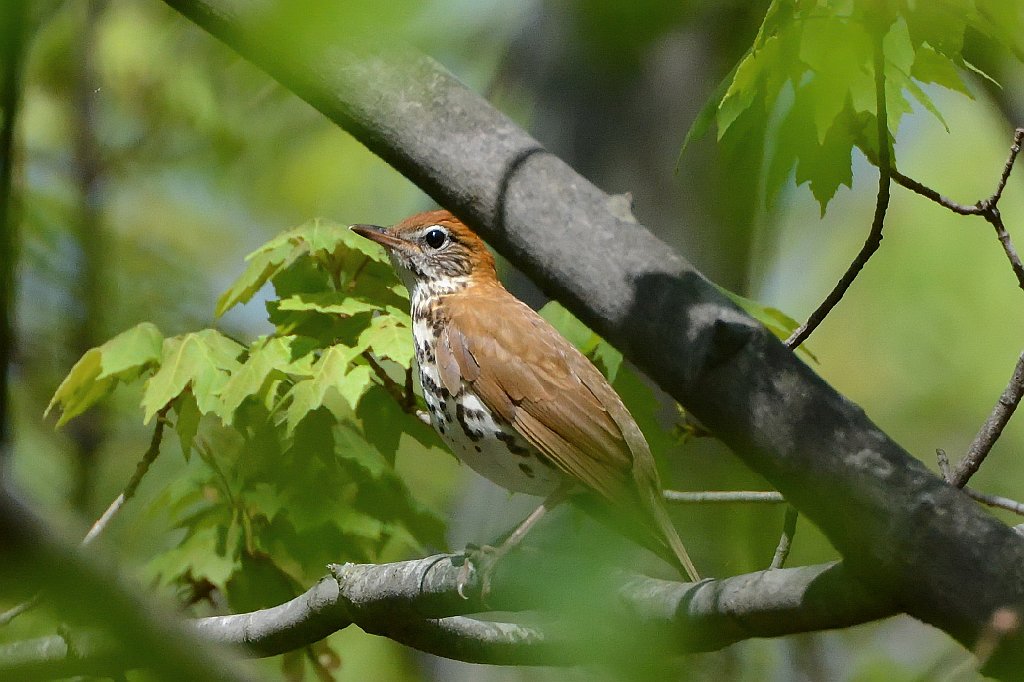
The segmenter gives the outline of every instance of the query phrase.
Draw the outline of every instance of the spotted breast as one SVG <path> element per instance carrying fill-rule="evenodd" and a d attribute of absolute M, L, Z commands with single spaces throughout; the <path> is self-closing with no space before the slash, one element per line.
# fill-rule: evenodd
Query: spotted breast
<path fill-rule="evenodd" d="M 446 314 L 445 296 L 422 293 L 414 296 L 412 311 L 416 357 L 423 394 L 429 410 L 432 425 L 455 455 L 478 473 L 508 490 L 539 496 L 546 496 L 552 493 L 563 478 L 550 460 L 527 442 L 508 421 L 488 408 L 470 384 L 460 377 L 447 385 L 442 379 L 438 364 L 438 344 L 450 338 L 449 329 L 453 322 Z"/>

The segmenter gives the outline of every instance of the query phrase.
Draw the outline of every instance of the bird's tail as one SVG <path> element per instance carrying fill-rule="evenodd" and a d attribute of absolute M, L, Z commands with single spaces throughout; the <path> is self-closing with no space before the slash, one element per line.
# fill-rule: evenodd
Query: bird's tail
<path fill-rule="evenodd" d="M 670 519 L 667 512 L 661 504 L 652 505 L 651 511 L 661 531 L 662 538 L 667 544 L 675 560 L 672 561 L 691 582 L 697 582 L 701 580 L 699 573 L 691 560 L 685 547 Z"/>

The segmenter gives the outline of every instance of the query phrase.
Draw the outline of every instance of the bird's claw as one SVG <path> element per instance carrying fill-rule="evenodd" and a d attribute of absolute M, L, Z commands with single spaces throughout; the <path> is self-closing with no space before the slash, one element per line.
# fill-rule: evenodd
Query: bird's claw
<path fill-rule="evenodd" d="M 503 553 L 500 549 L 489 545 L 479 546 L 469 543 L 463 553 L 458 557 L 462 560 L 456 582 L 457 592 L 462 599 L 468 599 L 466 588 L 469 583 L 474 569 L 479 576 L 481 600 L 485 601 L 491 590 L 491 575 L 499 559 Z"/>

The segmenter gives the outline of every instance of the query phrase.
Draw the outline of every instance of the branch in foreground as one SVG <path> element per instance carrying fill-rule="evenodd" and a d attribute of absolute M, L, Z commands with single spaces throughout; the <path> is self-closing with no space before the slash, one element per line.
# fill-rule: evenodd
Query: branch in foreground
<path fill-rule="evenodd" d="M 768 637 L 851 625 L 892 615 L 897 608 L 855 580 L 841 564 L 773 570 L 692 584 L 660 580 L 637 575 L 611 577 L 608 592 L 597 593 L 581 584 L 587 595 L 569 595 L 564 604 L 573 606 L 562 621 L 552 621 L 548 611 L 543 627 L 470 618 L 464 614 L 492 610 L 515 611 L 551 605 L 535 572 L 498 569 L 488 605 L 480 602 L 477 576 L 471 576 L 468 601 L 458 596 L 457 583 L 460 566 L 445 555 L 398 563 L 335 566 L 335 577 L 325 577 L 304 594 L 281 605 L 251 613 L 198 619 L 193 626 L 204 638 L 224 644 L 244 645 L 256 656 L 275 655 L 308 645 L 352 624 L 430 653 L 465 661 L 502 664 L 565 665 L 613 659 L 623 655 L 625 621 L 649 655 L 655 636 L 664 655 L 713 650 L 750 637 Z M 0 647 L 0 676 L 69 675 L 117 660 L 121 652 L 113 638 L 78 637 L 73 657 L 62 637 L 47 637 Z M 601 629 L 588 631 L 579 618 L 584 607 L 601 611 Z M 513 576 L 532 576 L 530 585 Z M 578 606 L 596 600 L 590 607 Z"/>
<path fill-rule="evenodd" d="M 123 490 L 114 500 L 92 526 L 82 540 L 80 546 L 86 546 L 93 542 L 105 529 L 124 504 L 134 496 L 142 480 L 159 454 L 167 413 L 170 408 L 168 404 L 156 414 L 156 423 L 150 444 L 137 465 L 135 471 Z M 41 599 L 41 592 L 33 596 L 0 614 L 0 627 L 6 626 L 16 618 L 38 605 Z"/>
<path fill-rule="evenodd" d="M 56 530 L 44 524 L 0 487 L 0 534 L 5 544 L 0 555 L 0 584 L 9 596 L 14 590 L 37 592 L 45 586 L 47 595 L 57 602 L 61 618 L 73 623 L 82 622 L 105 628 L 103 636 L 67 635 L 11 644 L 0 648 L 4 653 L 0 669 L 0 679 L 67 676 L 54 672 L 54 653 L 61 650 L 65 668 L 71 665 L 77 674 L 92 674 L 144 665 L 160 680 L 209 680 L 241 682 L 258 678 L 227 651 L 198 636 L 169 608 L 164 610 L 147 598 L 125 587 L 112 567 L 100 564 L 95 557 L 84 556 L 74 544 L 61 541 Z M 103 647 L 97 642 L 118 643 L 117 657 L 82 658 L 81 654 L 96 646 Z"/>

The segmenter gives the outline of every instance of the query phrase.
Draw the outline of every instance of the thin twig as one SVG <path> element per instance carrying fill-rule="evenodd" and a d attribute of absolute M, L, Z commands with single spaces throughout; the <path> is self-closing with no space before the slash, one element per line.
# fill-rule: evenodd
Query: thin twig
<path fill-rule="evenodd" d="M 1024 352 L 1018 359 L 1011 378 L 992 411 L 969 447 L 967 452 L 957 465 L 949 481 L 952 485 L 963 487 L 978 469 L 999 437 L 1024 395 Z"/>
<path fill-rule="evenodd" d="M 721 503 L 784 503 L 785 501 L 781 493 L 773 491 L 711 491 L 689 492 L 670 490 L 663 490 L 663 496 L 666 502 L 688 504 Z"/>
<path fill-rule="evenodd" d="M 784 566 L 791 549 L 796 530 L 796 526 L 799 515 L 795 507 L 788 506 L 785 513 L 784 522 L 784 529 L 770 565 L 769 569 L 773 570 L 780 569 Z"/>
<path fill-rule="evenodd" d="M 135 471 L 123 490 L 96 522 L 92 526 L 81 542 L 82 546 L 87 546 L 98 536 L 103 532 L 111 520 L 126 502 L 133 498 L 142 480 L 159 454 L 165 425 L 167 421 L 166 416 L 171 406 L 169 404 L 157 412 L 155 426 L 149 446 L 138 463 Z"/>
<path fill-rule="evenodd" d="M 994 407 L 968 448 L 967 455 L 956 465 L 956 469 L 948 479 L 951 484 L 957 487 L 964 487 L 985 460 L 1002 431 L 1006 426 L 1024 395 L 1024 353 L 1022 351 L 1009 383 L 996 402 Z"/>
<path fill-rule="evenodd" d="M 1020 288 L 1024 290 L 1024 266 L 1003 223 L 998 205 L 1024 141 L 1024 128 L 1016 128 L 1009 154 L 997 183 L 995 190 L 991 196 L 977 202 L 972 206 L 961 204 L 948 198 L 931 188 L 895 170 L 892 171 L 893 180 L 902 186 L 938 204 L 959 215 L 974 215 L 981 216 L 992 225 L 1015 274 Z"/>
<path fill-rule="evenodd" d="M 409 406 L 406 396 L 406 389 L 391 377 L 375 358 L 370 351 L 363 351 L 362 356 L 367 362 L 377 377 L 380 381 L 382 386 L 388 393 L 404 411 L 411 414 L 415 413 L 415 404 Z"/>
<path fill-rule="evenodd" d="M 997 203 L 1000 199 L 1007 183 L 1017 156 L 1020 152 L 1022 143 L 1024 143 L 1024 128 L 1018 127 L 1015 131 L 1010 153 L 1006 162 L 995 191 L 989 201 L 993 205 Z"/>
<path fill-rule="evenodd" d="M 999 508 L 1024 516 L 1024 504 L 1008 498 L 980 492 L 961 484 L 959 486 L 968 496 L 977 501 L 988 506 Z M 946 453 L 943 449 L 937 449 L 936 454 L 940 471 L 947 482 L 955 485 Z M 1024 353 L 1021 358 L 1024 360 Z"/>
<path fill-rule="evenodd" d="M 5 626 L 22 614 L 34 608 L 41 601 L 41 593 L 36 593 L 35 595 L 0 614 L 0 627 Z"/>
<path fill-rule="evenodd" d="M 964 487 L 963 491 L 973 499 L 985 505 L 1002 509 L 1024 516 L 1024 503 L 1019 502 L 1005 497 L 983 493 L 968 487 Z"/>
<path fill-rule="evenodd" d="M 938 204 L 959 215 L 982 215 L 977 205 L 971 206 L 958 203 L 942 195 L 935 190 L 905 175 L 894 168 L 891 172 L 892 178 L 896 183 Z"/>
<path fill-rule="evenodd" d="M 885 216 L 889 205 L 891 172 L 890 138 L 887 126 L 887 115 L 884 68 L 884 54 L 880 38 L 876 43 L 874 53 L 874 65 L 878 151 L 879 182 L 875 211 L 870 231 L 860 251 L 837 284 L 825 299 L 803 324 L 792 333 L 785 343 L 788 348 L 794 349 L 807 339 L 843 297 L 870 258 L 878 249 L 881 243 Z"/>

